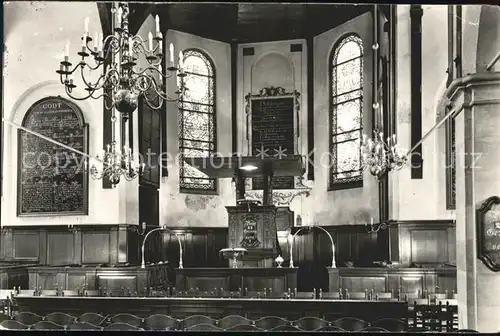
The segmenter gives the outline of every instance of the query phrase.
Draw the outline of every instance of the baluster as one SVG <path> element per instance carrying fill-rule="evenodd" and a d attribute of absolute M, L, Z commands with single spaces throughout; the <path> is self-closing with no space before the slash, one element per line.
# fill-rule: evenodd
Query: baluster
<path fill-rule="evenodd" d="M 322 288 L 320 288 L 319 293 L 319 299 L 322 299 L 323 295 L 323 291 Z"/>
<path fill-rule="evenodd" d="M 313 288 L 313 298 L 311 298 L 315 300 L 316 298 L 316 288 Z"/>

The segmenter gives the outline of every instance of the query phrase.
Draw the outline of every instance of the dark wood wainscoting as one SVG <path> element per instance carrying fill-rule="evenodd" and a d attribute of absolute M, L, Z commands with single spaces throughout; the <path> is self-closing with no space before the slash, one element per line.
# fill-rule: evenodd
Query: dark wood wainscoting
<path fill-rule="evenodd" d="M 6 262 L 27 262 L 45 265 L 97 264 L 124 264 L 138 259 L 137 233 L 130 231 L 126 225 L 118 225 L 114 226 L 108 225 L 83 225 L 72 231 L 65 226 L 37 226 L 13 227 L 1 234 L 0 260 Z"/>
<path fill-rule="evenodd" d="M 119 264 L 126 263 L 139 264 L 142 237 L 125 226 L 96 226 L 81 226 L 73 233 L 63 226 L 45 227 L 16 227 L 1 235 L 0 261 L 15 262 L 23 261 L 49 265 L 84 264 Z M 359 267 L 373 266 L 373 262 L 387 259 L 390 250 L 392 260 L 407 266 L 413 263 L 420 264 L 434 264 L 453 263 L 455 259 L 455 227 L 453 221 L 392 221 L 387 229 L 369 233 L 363 225 L 323 226 L 331 234 L 335 243 L 337 267 L 344 267 L 348 261 Z M 181 228 L 169 227 L 182 241 L 184 267 L 228 267 L 228 261 L 222 258 L 219 253 L 220 249 L 227 247 L 227 227 L 204 228 L 200 227 Z M 315 261 L 326 266 L 331 266 L 332 255 L 329 237 L 319 229 L 303 230 L 296 235 L 293 246 L 294 262 L 296 266 L 305 261 Z M 179 257 L 179 247 L 176 236 L 171 233 L 158 231 L 147 239 L 145 258 L 147 263 L 162 261 L 169 261 L 173 267 L 178 267 Z M 291 237 L 288 231 L 278 232 L 279 243 L 285 260 L 284 266 L 289 266 Z M 291 228 L 291 233 L 295 233 L 299 228 Z"/>
<path fill-rule="evenodd" d="M 387 260 L 390 252 L 391 260 L 407 266 L 413 263 L 419 264 L 434 265 L 449 263 L 454 263 L 456 258 L 455 241 L 455 225 L 453 221 L 436 221 L 391 221 L 386 230 L 381 228 L 378 232 L 368 232 L 364 225 L 351 225 L 323 226 L 332 236 L 335 246 L 337 267 L 343 267 L 348 262 L 352 262 L 354 266 L 364 267 L 373 265 L 373 261 Z M 318 229 L 303 230 L 295 236 L 293 251 L 294 263 L 298 264 L 303 261 L 316 261 L 327 266 L 331 266 L 331 243 L 326 233 Z M 280 242 L 284 254 L 285 264 L 289 263 L 289 254 L 291 239 L 282 234 Z M 292 228 L 292 233 L 296 232 L 299 228 Z"/>
<path fill-rule="evenodd" d="M 451 220 L 435 220 L 433 221 L 395 221 L 390 224 L 388 230 L 384 230 L 384 234 L 390 236 L 391 246 L 391 254 L 392 260 L 398 261 L 404 265 L 409 265 L 413 263 L 420 264 L 433 264 L 456 263 L 456 243 L 455 222 Z"/>
<path fill-rule="evenodd" d="M 228 241 L 228 231 L 227 227 L 217 228 L 196 228 L 169 228 L 180 238 L 183 249 L 183 263 L 185 268 L 198 267 L 228 267 L 229 263 L 219 253 L 220 250 L 227 247 Z M 178 267 L 179 255 L 179 245 L 175 235 L 167 232 L 159 232 L 158 235 L 163 238 L 161 242 L 162 248 L 161 260 L 170 262 L 174 267 Z"/>
<path fill-rule="evenodd" d="M 338 267 L 343 267 L 346 262 L 351 262 L 356 266 L 372 265 L 372 261 L 379 260 L 380 251 L 377 245 L 377 233 L 368 233 L 364 226 L 360 225 L 339 225 L 337 226 L 323 226 L 332 236 L 335 246 L 335 258 Z M 331 266 L 332 258 L 332 251 L 330 239 L 326 233 L 321 230 L 317 229 L 308 230 L 304 229 L 295 236 L 293 246 L 293 254 L 294 264 L 299 264 L 305 261 L 315 261 L 326 266 Z M 284 258 L 287 265 L 290 259 L 289 253 L 290 249 L 291 239 L 286 239 L 285 246 L 282 250 L 287 252 Z M 292 234 L 301 228 L 297 227 L 292 229 Z"/>

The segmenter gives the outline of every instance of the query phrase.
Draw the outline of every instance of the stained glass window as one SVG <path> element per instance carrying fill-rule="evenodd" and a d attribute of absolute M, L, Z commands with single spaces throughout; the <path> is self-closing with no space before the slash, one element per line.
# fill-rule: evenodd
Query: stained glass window
<path fill-rule="evenodd" d="M 330 148 L 331 152 L 330 173 L 330 189 L 342 185 L 349 185 L 353 182 L 362 181 L 362 175 L 360 141 L 362 134 L 363 98 L 363 53 L 362 40 L 356 35 L 348 35 L 338 42 L 330 57 L 330 95 L 331 99 L 330 108 Z"/>
<path fill-rule="evenodd" d="M 216 191 L 216 181 L 184 161 L 184 158 L 197 157 L 208 157 L 214 154 L 216 150 L 215 91 L 215 73 L 213 63 L 206 54 L 198 50 L 191 49 L 184 51 L 184 70 L 187 75 L 184 79 L 187 90 L 179 104 L 179 141 L 180 187 L 181 191 Z"/>

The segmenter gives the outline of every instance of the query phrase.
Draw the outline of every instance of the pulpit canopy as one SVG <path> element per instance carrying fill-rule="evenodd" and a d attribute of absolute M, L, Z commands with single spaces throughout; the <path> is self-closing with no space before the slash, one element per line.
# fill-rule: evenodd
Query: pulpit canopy
<path fill-rule="evenodd" d="M 255 177 L 264 176 L 272 172 L 272 176 L 302 176 L 305 172 L 303 157 L 299 155 L 288 155 L 281 158 L 261 158 L 253 156 L 213 157 L 196 157 L 184 158 L 185 162 L 195 168 L 212 178 L 229 178 L 234 176 L 239 171 L 244 177 Z"/>

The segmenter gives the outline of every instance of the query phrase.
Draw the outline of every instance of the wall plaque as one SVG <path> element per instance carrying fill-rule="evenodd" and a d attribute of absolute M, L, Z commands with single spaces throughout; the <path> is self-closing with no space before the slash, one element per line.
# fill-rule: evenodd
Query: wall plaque
<path fill-rule="evenodd" d="M 18 216 L 76 215 L 88 213 L 88 167 L 85 163 L 86 159 L 81 155 L 22 130 L 18 130 L 18 179 L 17 212 Z M 88 149 L 88 126 L 84 121 L 82 112 L 73 102 L 59 97 L 47 97 L 33 104 L 24 117 L 23 126 L 38 133 L 85 153 Z"/>
<path fill-rule="evenodd" d="M 483 202 L 483 203 L 476 213 L 477 229 L 477 248 L 478 258 L 491 270 L 495 272 L 500 271 L 500 198 L 497 196 L 492 196 Z"/>
<path fill-rule="evenodd" d="M 292 93 L 287 93 L 283 88 L 277 87 L 263 88 L 257 95 L 250 95 L 245 96 L 246 102 L 247 126 L 247 138 L 251 155 L 261 157 L 275 157 L 280 158 L 297 153 L 297 143 L 296 139 L 299 135 L 298 127 L 299 101 L 300 94 L 296 91 Z M 272 189 L 292 189 L 296 186 L 294 177 L 273 177 Z M 263 189 L 263 178 L 253 178 L 252 183 L 252 189 L 257 190 Z"/>

